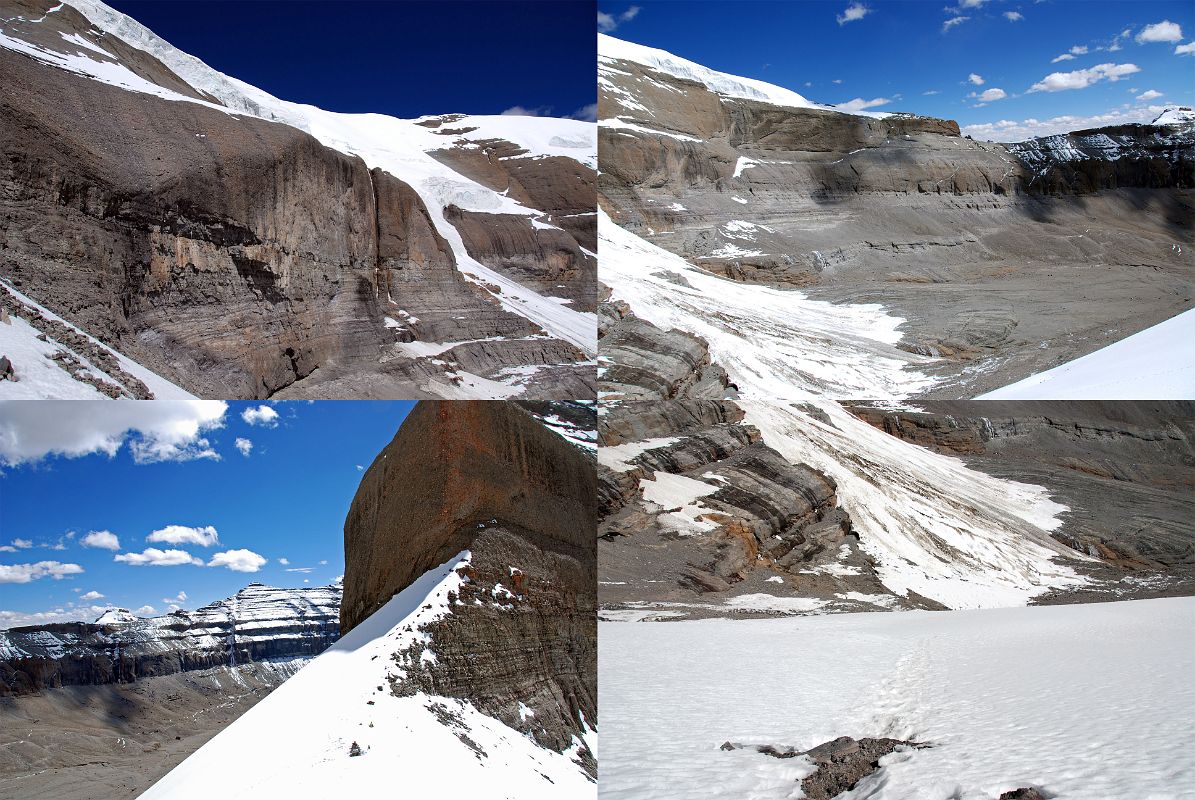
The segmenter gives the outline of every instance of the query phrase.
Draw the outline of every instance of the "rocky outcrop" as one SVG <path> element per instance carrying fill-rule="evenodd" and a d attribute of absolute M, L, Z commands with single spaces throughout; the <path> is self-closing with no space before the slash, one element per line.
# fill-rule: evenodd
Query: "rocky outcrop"
<path fill-rule="evenodd" d="M 407 668 L 391 689 L 400 695 L 419 691 L 464 699 L 549 748 L 563 751 L 590 726 L 597 726 L 594 520 L 596 497 L 592 458 L 513 403 L 494 402 L 423 402 L 411 411 L 396 435 L 365 473 L 345 523 L 345 601 L 341 611 L 343 632 L 348 632 L 422 574 L 468 549 L 472 555 L 459 592 L 451 600 L 451 612 L 421 628 L 436 656 L 430 661 L 416 651 L 395 655 Z"/>
<path fill-rule="evenodd" d="M 1055 499 L 1071 508 L 1052 536 L 1074 549 L 1101 560 L 1106 567 L 1096 571 L 1097 589 L 1051 596 L 1052 600 L 1103 595 L 1134 597 L 1171 592 L 1195 579 L 1195 551 L 1191 537 L 1195 506 L 1191 499 L 1195 484 L 1195 405 L 1186 402 L 1006 401 L 946 402 L 924 402 L 920 411 L 900 411 L 853 403 L 844 404 L 852 413 L 889 434 L 944 453 L 963 456 L 969 465 L 997 476 L 1048 486 Z"/>
<path fill-rule="evenodd" d="M 644 607 L 661 609 L 664 616 L 748 613 L 755 609 L 783 610 L 787 597 L 818 598 L 828 604 L 853 607 L 846 591 L 887 594 L 875 576 L 874 564 L 861 550 L 849 516 L 839 505 L 835 480 L 808 465 L 790 462 L 764 443 L 757 428 L 742 423 L 743 411 L 731 400 L 642 400 L 613 403 L 604 408 L 599 429 L 599 555 L 602 565 L 601 606 L 605 615 L 617 619 Z"/>
<path fill-rule="evenodd" d="M 62 623 L 0 631 L 0 696 L 20 696 L 66 686 L 90 686 L 134 682 L 146 678 L 218 667 L 316 656 L 339 638 L 340 586 L 288 590 L 252 584 L 235 595 L 192 611 L 181 610 L 161 617 L 138 619 L 127 613 L 107 612 L 94 623 Z"/>
<path fill-rule="evenodd" d="M 879 760 L 884 756 L 900 750 L 926 747 L 910 741 L 887 738 L 866 737 L 858 740 L 848 736 L 842 736 L 806 751 L 799 751 L 790 747 L 770 745 L 753 745 L 754 749 L 762 754 L 781 759 L 804 757 L 815 765 L 815 771 L 801 780 L 801 789 L 804 797 L 810 800 L 831 800 L 854 788 L 861 780 L 880 769 Z M 750 746 L 726 741 L 719 748 L 725 752 Z M 1021 797 L 1032 798 L 1041 796 L 1009 793 L 1001 797 Z"/>
<path fill-rule="evenodd" d="M 1009 150 L 1033 172 L 1025 189 L 1050 194 L 1087 194 L 1105 189 L 1128 187 L 1149 188 L 1190 188 L 1195 185 L 1195 125 L 1130 124 L 1078 131 L 1034 139 L 1008 145 Z"/>

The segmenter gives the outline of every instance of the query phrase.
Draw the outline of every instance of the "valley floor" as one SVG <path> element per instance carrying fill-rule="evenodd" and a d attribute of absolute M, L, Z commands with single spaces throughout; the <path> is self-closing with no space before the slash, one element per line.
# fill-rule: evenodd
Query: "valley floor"
<path fill-rule="evenodd" d="M 104 800 L 136 797 L 309 661 L 301 658 L 281 662 L 250 664 L 233 668 L 218 668 L 143 679 L 131 685 L 75 686 L 48 690 L 38 695 L 0 699 L 0 798 L 55 798 L 59 800 Z"/>
<path fill-rule="evenodd" d="M 600 624 L 600 686 L 606 732 L 601 759 L 601 792 L 608 800 L 668 798 L 739 798 L 761 800 L 801 797 L 800 781 L 814 769 L 805 757 L 778 759 L 757 752 L 754 744 L 805 750 L 840 736 L 900 738 L 930 745 L 923 749 L 897 751 L 879 760 L 881 768 L 840 797 L 879 800 L 993 800 L 1004 792 L 1032 785 L 1054 800 L 1178 800 L 1195 797 L 1195 730 L 1189 722 L 1195 712 L 1195 639 L 1195 597 L 1112 603 L 944 612 L 868 613 L 779 619 Z M 749 745 L 732 751 L 718 749 L 726 741 Z"/>

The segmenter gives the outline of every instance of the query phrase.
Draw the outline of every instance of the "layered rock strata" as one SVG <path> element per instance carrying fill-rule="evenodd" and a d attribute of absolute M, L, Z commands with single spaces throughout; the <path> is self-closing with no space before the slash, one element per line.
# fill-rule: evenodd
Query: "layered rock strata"
<path fill-rule="evenodd" d="M 339 638 L 340 585 L 306 589 L 279 589 L 253 583 L 233 596 L 192 611 L 180 610 L 164 616 L 140 619 L 128 614 L 106 614 L 94 623 L 61 623 L 0 631 L 0 696 L 20 696 L 68 686 L 90 686 L 133 683 L 142 679 L 217 667 L 315 657 Z"/>
<path fill-rule="evenodd" d="M 424 402 L 416 407 L 364 475 L 345 524 L 345 602 L 341 610 L 343 631 L 350 631 L 419 576 L 465 550 L 472 554 L 445 616 L 420 628 L 435 659 L 422 657 L 423 644 L 394 655 L 404 674 L 391 685 L 396 694 L 424 693 L 461 698 L 555 751 L 564 751 L 596 723 L 596 616 L 594 539 L 596 495 L 592 456 L 552 431 L 533 416 L 510 402 Z M 592 774 L 597 766 L 590 754 L 587 763 Z"/>

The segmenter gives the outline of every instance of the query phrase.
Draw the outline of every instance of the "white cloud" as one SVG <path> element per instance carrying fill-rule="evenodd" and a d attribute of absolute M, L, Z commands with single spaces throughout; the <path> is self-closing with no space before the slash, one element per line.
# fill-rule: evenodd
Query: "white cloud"
<path fill-rule="evenodd" d="M 311 583 L 309 579 L 304 579 L 303 582 L 305 584 Z"/>
<path fill-rule="evenodd" d="M 238 549 L 216 553 L 208 563 L 208 566 L 215 567 L 223 566 L 233 571 L 250 573 L 258 571 L 268 561 L 263 556 L 246 549 Z"/>
<path fill-rule="evenodd" d="M 146 537 L 146 541 L 173 544 L 193 544 L 204 547 L 211 547 L 219 544 L 217 529 L 212 526 L 192 527 L 177 525 L 168 525 L 161 529 L 156 530 Z"/>
<path fill-rule="evenodd" d="M 41 612 L 20 612 L 5 610 L 0 610 L 0 630 L 10 628 L 26 626 L 38 626 L 55 623 L 81 620 L 81 610 L 57 608 Z M 104 608 L 100 608 L 101 613 Z"/>
<path fill-rule="evenodd" d="M 1177 55 L 1188 55 L 1195 54 L 1195 39 L 1191 42 L 1176 46 L 1174 53 Z"/>
<path fill-rule="evenodd" d="M 526 107 L 519 105 L 502 110 L 501 115 L 506 116 L 515 116 L 536 117 L 547 116 L 551 114 L 552 108 L 547 106 L 535 107 Z"/>
<path fill-rule="evenodd" d="M 1148 25 L 1138 33 L 1135 39 L 1139 44 L 1162 42 L 1179 42 L 1183 37 L 1181 26 L 1168 20 Z"/>
<path fill-rule="evenodd" d="M 237 437 L 235 440 L 235 448 L 244 456 L 248 458 L 253 448 L 253 444 L 251 440 L 241 437 Z"/>
<path fill-rule="evenodd" d="M 287 558 L 283 557 L 277 559 L 279 564 L 285 566 L 289 566 L 290 562 Z"/>
<path fill-rule="evenodd" d="M 134 613 L 140 616 L 145 616 L 152 615 L 156 613 L 156 609 L 149 605 L 144 605 L 136 609 Z"/>
<path fill-rule="evenodd" d="M 856 98 L 846 102 L 834 106 L 835 109 L 849 113 L 858 111 L 877 106 L 885 105 L 892 102 L 892 99 L 880 97 L 867 100 L 860 98 Z"/>
<path fill-rule="evenodd" d="M 17 538 L 12 540 L 12 547 L 20 549 L 30 549 L 33 545 L 32 540 Z"/>
<path fill-rule="evenodd" d="M 93 590 L 81 595 L 79 600 L 88 601 L 95 600 L 103 598 L 105 595 Z"/>
<path fill-rule="evenodd" d="M 358 471 L 363 471 L 364 469 L 363 465 L 356 465 L 357 472 Z"/>
<path fill-rule="evenodd" d="M 87 534 L 80 540 L 80 544 L 85 547 L 94 548 L 99 548 L 111 550 L 119 550 L 121 546 L 118 537 L 110 531 L 103 530 L 101 531 L 92 531 Z"/>
<path fill-rule="evenodd" d="M 940 91 L 935 89 L 936 90 L 931 90 L 921 93 L 926 96 L 930 96 L 940 94 Z"/>
<path fill-rule="evenodd" d="M 1088 46 L 1084 45 L 1077 45 L 1070 48 L 1069 53 L 1073 55 L 1084 55 L 1088 53 Z"/>
<path fill-rule="evenodd" d="M 1020 21 L 1024 19 L 1023 15 L 1016 11 L 1007 11 L 1003 12 L 1003 16 L 1008 20 L 1013 22 Z"/>
<path fill-rule="evenodd" d="M 326 560 L 321 560 L 318 562 L 320 566 L 327 565 L 328 561 Z"/>
<path fill-rule="evenodd" d="M 298 567 L 294 568 L 290 568 L 286 569 L 287 572 L 294 573 L 300 573 L 305 574 L 310 573 L 315 570 L 313 567 Z"/>
<path fill-rule="evenodd" d="M 942 30 L 943 33 L 947 32 L 952 28 L 970 19 L 970 17 L 965 15 L 961 16 L 958 16 L 948 19 L 943 23 Z"/>
<path fill-rule="evenodd" d="M 278 414 L 276 410 L 267 405 L 261 405 L 256 407 L 247 407 L 241 414 L 242 420 L 251 425 L 266 427 L 275 427 L 277 424 Z M 511 110 L 509 109 L 502 114 L 507 114 Z"/>
<path fill-rule="evenodd" d="M 219 456 L 201 434 L 222 426 L 227 404 L 220 401 L 119 401 L 88 405 L 84 414 L 74 401 L 43 400 L 35 403 L 11 403 L 0 405 L 0 463 L 11 465 L 37 461 L 50 455 L 72 458 L 98 453 L 113 457 L 126 442 L 137 464 L 165 461 L 183 461 L 206 458 L 218 460 Z"/>
<path fill-rule="evenodd" d="M 1163 96 L 1163 93 L 1152 89 L 1146 91 L 1141 94 L 1136 96 L 1136 99 L 1142 101 L 1149 101 Z"/>
<path fill-rule="evenodd" d="M 10 545 L 0 545 L 0 552 L 10 552 L 15 553 L 18 549 Z"/>
<path fill-rule="evenodd" d="M 834 79 L 830 82 L 837 85 L 841 85 L 843 83 L 843 79 Z"/>
<path fill-rule="evenodd" d="M 1058 63 L 1064 61 L 1074 60 L 1075 56 L 1068 53 L 1060 55 L 1053 59 L 1052 59 L 1051 63 Z"/>
<path fill-rule="evenodd" d="M 837 21 L 840 26 L 852 21 L 856 21 L 861 19 L 871 12 L 871 9 L 859 2 L 855 2 L 850 5 L 840 14 L 836 16 Z"/>
<path fill-rule="evenodd" d="M 620 14 L 614 15 L 600 11 L 597 12 L 597 27 L 600 32 L 607 33 L 616 30 L 620 24 L 633 20 L 641 10 L 639 6 L 632 6 Z"/>
<path fill-rule="evenodd" d="M 1159 106 L 1141 106 L 1130 109 L 1115 109 L 1102 114 L 1086 116 L 1065 115 L 1043 120 L 1032 118 L 1021 120 L 1000 120 L 996 122 L 962 126 L 962 132 L 976 139 L 1004 142 L 1017 142 L 1036 137 L 1047 136 L 1079 130 L 1112 125 L 1149 122 L 1163 109 Z"/>
<path fill-rule="evenodd" d="M 80 565 L 71 563 L 61 563 L 57 561 L 43 561 L 34 563 L 6 565 L 0 565 L 0 584 L 9 583 L 18 583 L 23 584 L 45 577 L 50 577 L 56 580 L 61 580 L 63 576 L 83 573 L 84 569 Z"/>
<path fill-rule="evenodd" d="M 597 118 L 597 103 L 593 103 L 583 106 L 572 113 L 569 118 L 583 121 L 596 122 Z"/>
<path fill-rule="evenodd" d="M 975 85 L 982 85 L 986 82 L 981 76 L 975 73 L 970 73 L 968 76 L 968 81 Z"/>
<path fill-rule="evenodd" d="M 156 566 L 166 566 L 189 565 L 203 566 L 203 561 L 184 551 L 175 549 L 162 550 L 157 548 L 147 548 L 141 553 L 132 553 L 118 554 L 114 556 L 114 561 L 126 563 L 135 566 L 151 565 Z"/>
<path fill-rule="evenodd" d="M 1005 91 L 999 88 L 991 88 L 977 95 L 972 92 L 972 96 L 985 103 L 1004 99 L 1008 96 Z"/>
<path fill-rule="evenodd" d="M 180 590 L 176 596 L 172 598 L 163 598 L 162 602 L 169 605 L 173 605 L 176 607 L 187 600 L 187 595 L 185 591 Z"/>
<path fill-rule="evenodd" d="M 1139 72 L 1140 68 L 1133 64 L 1121 64 L 1105 63 L 1086 69 L 1069 72 L 1058 72 L 1052 73 L 1033 85 L 1028 91 L 1033 92 L 1043 91 L 1053 92 L 1076 89 L 1081 89 L 1103 80 L 1116 81 L 1128 75 Z"/>

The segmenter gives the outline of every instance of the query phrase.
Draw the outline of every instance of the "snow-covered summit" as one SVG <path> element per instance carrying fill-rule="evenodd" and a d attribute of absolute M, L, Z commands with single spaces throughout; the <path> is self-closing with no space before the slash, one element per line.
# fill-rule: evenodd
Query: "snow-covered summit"
<path fill-rule="evenodd" d="M 1156 125 L 1167 125 L 1172 126 L 1183 125 L 1187 125 L 1195 123 L 1195 108 L 1184 106 L 1167 107 L 1160 115 L 1153 120 L 1151 124 Z"/>
<path fill-rule="evenodd" d="M 94 624 L 100 625 L 119 624 L 125 624 L 137 622 L 140 619 L 128 609 L 122 608 L 110 608 L 105 611 L 96 619 Z"/>
<path fill-rule="evenodd" d="M 612 62 L 621 60 L 637 63 L 678 78 L 695 81 L 704 85 L 710 90 L 722 96 L 764 102 L 783 107 L 816 109 L 876 117 L 888 116 L 878 113 L 854 111 L 847 112 L 832 105 L 817 103 L 792 90 L 756 79 L 723 73 L 660 49 L 637 44 L 598 33 L 599 74 L 604 67 L 608 70 Z"/>

